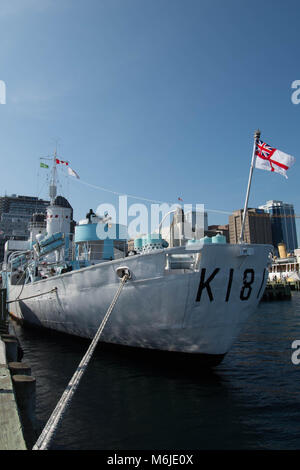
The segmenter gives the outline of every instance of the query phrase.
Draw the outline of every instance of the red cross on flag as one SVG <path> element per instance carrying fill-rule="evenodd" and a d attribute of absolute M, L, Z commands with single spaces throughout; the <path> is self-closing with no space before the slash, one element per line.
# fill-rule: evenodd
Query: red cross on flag
<path fill-rule="evenodd" d="M 269 171 L 279 173 L 287 178 L 286 172 L 295 162 L 295 158 L 275 148 L 270 147 L 269 145 L 265 143 L 260 140 L 259 139 L 256 145 L 256 150 L 255 154 L 256 156 L 255 167 L 260 169 Z"/>

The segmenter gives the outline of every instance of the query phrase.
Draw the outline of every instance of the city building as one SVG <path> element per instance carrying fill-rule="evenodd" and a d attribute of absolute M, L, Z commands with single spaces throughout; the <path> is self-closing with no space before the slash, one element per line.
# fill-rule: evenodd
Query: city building
<path fill-rule="evenodd" d="M 4 246 L 7 240 L 17 240 L 21 241 L 28 240 L 30 235 L 30 230 L 34 234 L 41 233 L 46 229 L 46 210 L 50 203 L 49 201 L 43 200 L 36 197 L 26 196 L 18 196 L 14 194 L 13 195 L 0 197 L 0 262 L 3 261 L 4 251 Z M 74 230 L 76 222 L 73 219 L 73 210 L 67 199 L 61 196 L 57 196 L 54 201 L 54 205 L 70 209 L 70 232 L 74 234 Z"/>
<path fill-rule="evenodd" d="M 8 240 L 26 240 L 29 236 L 29 223 L 32 222 L 32 217 L 34 213 L 46 214 L 46 208 L 49 204 L 49 202 L 36 197 L 24 196 L 13 194 L 14 195 L 0 197 L 0 263 L 3 259 L 5 242 Z"/>
<path fill-rule="evenodd" d="M 288 204 L 281 201 L 271 200 L 267 201 L 265 205 L 259 206 L 259 208 L 270 214 L 271 222 L 273 244 L 278 254 L 278 243 L 284 243 L 286 247 L 287 253 L 293 253 L 296 248 L 298 248 L 297 236 L 295 218 L 294 208 L 292 204 Z"/>
<path fill-rule="evenodd" d="M 272 235 L 270 214 L 263 211 L 265 210 L 254 208 L 248 208 L 245 221 L 244 238 L 244 242 L 252 244 L 273 244 L 272 239 Z M 241 232 L 243 212 L 243 208 L 239 210 L 235 211 L 229 217 L 229 233 L 230 243 L 235 244 L 239 242 Z"/>
<path fill-rule="evenodd" d="M 8 213 L 14 215 L 19 215 L 30 216 L 36 212 L 45 212 L 46 208 L 49 204 L 49 201 L 42 200 L 37 197 L 27 196 L 12 194 L 11 196 L 7 196 L 7 195 L 0 197 L 0 218 L 4 213 Z"/>
<path fill-rule="evenodd" d="M 208 228 L 208 219 L 207 212 L 201 212 L 193 210 L 186 213 L 185 214 L 182 209 L 175 213 L 171 222 L 169 226 L 162 227 L 161 232 L 163 239 L 167 241 L 170 246 L 180 246 L 183 240 L 194 239 L 198 240 L 204 237 L 205 233 Z"/>
<path fill-rule="evenodd" d="M 229 243 L 230 243 L 229 232 L 229 224 L 225 224 L 227 225 L 209 225 L 207 231 L 205 231 L 205 235 L 212 237 L 218 234 L 218 233 L 226 237 L 226 242 Z"/>

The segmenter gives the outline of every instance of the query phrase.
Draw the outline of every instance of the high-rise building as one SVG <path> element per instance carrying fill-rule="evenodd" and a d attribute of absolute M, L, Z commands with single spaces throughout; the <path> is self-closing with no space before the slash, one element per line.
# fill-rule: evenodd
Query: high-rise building
<path fill-rule="evenodd" d="M 273 244 L 277 251 L 278 243 L 285 243 L 287 252 L 291 253 L 298 247 L 296 227 L 295 218 L 294 208 L 292 204 L 288 204 L 281 201 L 271 200 L 267 201 L 265 205 L 260 206 L 261 209 L 270 214 L 271 221 L 272 233 Z"/>
<path fill-rule="evenodd" d="M 42 212 L 44 213 L 46 211 L 46 207 L 49 205 L 49 201 L 42 200 L 37 197 L 16 195 L 15 193 L 10 196 L 4 196 L 0 197 L 0 217 L 4 214 L 18 215 L 30 218 L 33 213 Z"/>
<path fill-rule="evenodd" d="M 36 197 L 26 196 L 18 196 L 14 193 L 13 195 L 0 197 L 0 262 L 3 258 L 5 241 L 9 239 L 20 240 L 26 240 L 29 236 L 28 226 L 34 213 L 39 213 L 46 214 L 46 208 L 49 204 L 49 202 Z"/>
<path fill-rule="evenodd" d="M 160 232 L 162 235 L 163 239 L 167 241 L 171 246 L 180 246 L 182 237 L 186 239 L 199 239 L 203 238 L 206 231 L 208 227 L 208 219 L 207 212 L 202 212 L 193 210 L 186 213 L 184 213 L 182 209 L 175 213 L 171 222 L 169 226 L 162 227 Z"/>
<path fill-rule="evenodd" d="M 272 236 L 270 215 L 261 209 L 251 208 L 247 210 L 245 222 L 244 235 L 244 242 L 252 244 L 268 244 L 272 245 Z M 243 212 L 243 208 L 234 212 L 229 217 L 229 231 L 230 243 L 237 244 L 239 240 L 241 232 Z"/>

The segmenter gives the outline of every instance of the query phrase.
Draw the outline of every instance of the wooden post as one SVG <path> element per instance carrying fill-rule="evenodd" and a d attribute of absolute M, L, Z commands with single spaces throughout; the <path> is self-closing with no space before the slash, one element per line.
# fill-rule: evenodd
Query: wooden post
<path fill-rule="evenodd" d="M 8 333 L 8 314 L 6 304 L 6 298 L 7 294 L 6 289 L 0 289 L 0 333 Z"/>
<path fill-rule="evenodd" d="M 31 369 L 29 365 L 25 363 L 19 362 L 9 362 L 8 365 L 10 372 L 12 376 L 17 375 L 23 375 L 30 376 L 31 374 Z"/>
<path fill-rule="evenodd" d="M 36 439 L 36 419 L 35 415 L 36 397 L 36 382 L 35 378 L 27 375 L 13 375 L 12 378 L 18 409 L 20 413 L 23 431 L 26 444 L 29 449 L 32 449 Z"/>
<path fill-rule="evenodd" d="M 18 337 L 13 335 L 7 334 L 1 334 L 1 337 L 2 341 L 8 339 L 17 341 L 18 346 L 17 349 L 17 358 L 13 359 L 8 358 L 6 362 L 21 361 L 23 357 L 23 351 L 19 343 Z"/>
<path fill-rule="evenodd" d="M 6 354 L 7 363 L 10 362 L 16 362 L 18 357 L 18 341 L 15 339 L 6 338 L 2 338 L 3 343 L 5 344 Z"/>
<path fill-rule="evenodd" d="M 6 299 L 6 289 L 2 289 L 1 287 L 0 292 L 0 320 L 4 322 L 7 320 L 7 316 Z"/>

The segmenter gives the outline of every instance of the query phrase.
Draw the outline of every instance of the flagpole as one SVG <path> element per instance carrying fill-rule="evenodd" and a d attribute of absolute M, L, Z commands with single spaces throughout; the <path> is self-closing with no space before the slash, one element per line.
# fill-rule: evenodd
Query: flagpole
<path fill-rule="evenodd" d="M 248 184 L 246 195 L 245 203 L 243 213 L 241 232 L 239 240 L 239 243 L 243 243 L 244 239 L 244 232 L 245 226 L 246 216 L 248 205 L 248 201 L 249 197 L 253 171 L 255 160 L 255 156 L 257 143 L 261 135 L 261 133 L 259 129 L 255 131 L 254 136 L 254 141 L 253 148 L 252 157 L 249 175 Z"/>

